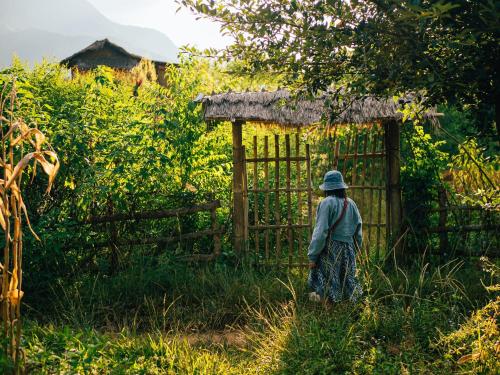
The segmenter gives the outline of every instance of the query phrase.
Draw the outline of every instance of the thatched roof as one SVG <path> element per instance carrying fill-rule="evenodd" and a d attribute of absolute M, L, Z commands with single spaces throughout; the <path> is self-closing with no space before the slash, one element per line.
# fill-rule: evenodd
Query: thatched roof
<path fill-rule="evenodd" d="M 67 65 L 69 68 L 76 67 L 82 71 L 93 69 L 99 65 L 103 65 L 118 69 L 129 70 L 136 66 L 140 62 L 143 57 L 130 53 L 123 48 L 106 39 L 96 41 L 90 45 L 67 58 L 61 61 L 61 64 Z M 168 63 L 160 61 L 153 61 L 156 67 L 163 67 Z"/>
<path fill-rule="evenodd" d="M 283 126 L 295 126 L 295 127 L 312 125 L 324 121 L 330 124 L 346 124 L 351 123 L 364 124 L 386 119 L 399 119 L 403 116 L 398 110 L 403 106 L 398 103 L 394 103 L 393 99 L 382 99 L 371 96 L 350 100 L 343 96 L 342 103 L 332 95 L 323 95 L 314 99 L 300 99 L 292 98 L 290 93 L 286 90 L 280 90 L 273 92 L 255 92 L 235 93 L 231 92 L 202 97 L 205 120 L 226 120 L 233 121 L 237 120 L 252 122 L 271 123 Z M 437 115 L 434 110 L 426 112 L 425 117 L 433 118 Z"/>

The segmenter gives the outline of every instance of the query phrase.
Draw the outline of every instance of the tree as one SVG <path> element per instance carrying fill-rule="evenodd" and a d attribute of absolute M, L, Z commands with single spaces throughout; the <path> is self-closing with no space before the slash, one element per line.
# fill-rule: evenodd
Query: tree
<path fill-rule="evenodd" d="M 265 70 L 283 74 L 288 84 L 299 87 L 311 93 L 341 85 L 350 93 L 361 95 L 365 94 L 390 95 L 411 91 L 420 93 L 427 98 L 429 104 L 446 103 L 470 110 L 474 113 L 476 129 L 483 135 L 492 134 L 496 118 L 497 136 L 500 132 L 498 107 L 500 102 L 497 68 L 499 57 L 499 17 L 500 3 L 493 0 L 457 0 L 449 3 L 444 0 L 350 0 L 177 0 L 192 10 L 221 23 L 223 30 L 234 37 L 234 43 L 223 52 L 222 57 L 246 61 L 249 72 Z"/>

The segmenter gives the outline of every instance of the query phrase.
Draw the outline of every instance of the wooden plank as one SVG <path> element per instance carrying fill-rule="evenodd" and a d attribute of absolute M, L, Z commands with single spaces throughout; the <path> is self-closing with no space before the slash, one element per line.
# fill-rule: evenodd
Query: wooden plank
<path fill-rule="evenodd" d="M 266 160 L 264 163 L 264 177 L 265 203 L 264 201 L 265 207 L 265 214 L 264 212 L 265 220 L 265 225 L 269 225 L 269 168 L 268 163 Z M 265 258 L 266 262 L 269 261 L 269 229 L 266 229 L 264 234 L 265 242 Z M 269 140 L 267 134 L 264 139 L 264 157 L 267 159 L 269 155 Z"/>
<path fill-rule="evenodd" d="M 293 242 L 293 234 L 291 226 L 292 222 L 291 191 L 290 193 L 291 185 L 291 163 L 290 159 L 291 155 L 290 136 L 289 134 L 285 134 L 285 152 L 287 161 L 286 162 L 286 187 L 288 190 L 286 194 L 287 206 L 287 221 L 289 225 L 287 230 L 288 244 L 288 263 L 291 264 L 293 260 L 293 253 L 294 249 Z"/>
<path fill-rule="evenodd" d="M 333 169 L 338 171 L 339 159 L 340 143 L 338 139 L 335 144 L 334 159 L 334 164 Z"/>
<path fill-rule="evenodd" d="M 310 154 L 310 149 L 309 144 L 306 144 L 306 163 L 307 179 L 308 193 L 307 191 L 308 217 L 308 239 L 310 242 L 312 235 L 312 189 L 313 191 L 311 177 Z"/>
<path fill-rule="evenodd" d="M 366 186 L 366 168 L 368 160 L 367 158 L 368 136 L 368 134 L 366 128 L 364 133 L 363 140 L 363 159 L 362 163 L 361 182 L 362 180 L 363 187 Z M 365 187 L 361 191 L 361 195 L 360 206 L 362 211 L 362 215 L 363 217 L 366 211 L 365 204 Z M 369 255 L 369 246 L 365 246 L 365 256 L 368 257 Z"/>
<path fill-rule="evenodd" d="M 221 241 L 220 237 L 218 221 L 217 222 L 216 207 L 212 208 L 210 212 L 211 216 L 211 229 L 213 232 L 213 242 L 214 244 L 213 253 L 215 256 L 219 256 L 221 252 Z"/>
<path fill-rule="evenodd" d="M 353 154 L 355 155 L 353 159 L 353 163 L 351 175 L 351 185 L 356 185 L 357 173 L 358 164 L 357 166 L 358 157 L 359 137 L 359 135 L 357 129 L 358 128 L 355 128 L 354 133 L 354 140 L 355 138 L 354 145 Z M 356 200 L 356 193 L 355 195 L 356 190 L 352 190 L 352 196 L 353 200 Z"/>
<path fill-rule="evenodd" d="M 253 194 L 254 204 L 254 225 L 258 225 L 259 221 L 258 208 L 259 203 L 258 194 Z M 257 162 L 253 162 L 253 188 L 256 189 L 258 188 L 258 166 Z M 258 260 L 260 251 L 259 250 L 259 233 L 255 233 L 254 239 L 255 243 L 255 253 Z M 255 160 L 257 157 L 257 137 L 255 134 L 253 137 L 253 154 Z"/>
<path fill-rule="evenodd" d="M 351 141 L 351 137 L 350 132 L 347 137 L 346 145 L 346 149 L 343 160 L 342 170 L 342 174 L 344 177 L 345 179 L 345 175 L 347 166 L 347 157 L 346 159 L 345 155 L 349 154 L 350 147 Z"/>
<path fill-rule="evenodd" d="M 389 231 L 390 246 L 395 246 L 394 250 L 397 258 L 402 259 L 402 252 L 403 248 L 398 240 L 401 233 L 402 217 L 402 205 L 400 179 L 400 127 L 397 120 L 384 121 L 385 143 L 387 158 L 387 176 L 388 196 L 386 202 L 389 205 L 390 221 L 387 227 Z"/>
<path fill-rule="evenodd" d="M 374 207 L 373 203 L 374 199 L 374 191 L 372 188 L 369 192 L 369 200 L 368 207 L 369 211 L 368 214 L 369 218 L 369 222 L 373 222 Z M 375 168 L 376 159 L 372 159 L 370 162 L 369 174 L 370 184 L 375 184 Z M 370 134 L 372 139 L 371 140 L 372 153 L 376 152 L 377 142 L 377 132 L 371 130 Z M 371 247 L 372 243 L 372 232 L 371 228 L 368 232 L 368 246 Z M 385 191 L 385 185 L 384 188 Z"/>
<path fill-rule="evenodd" d="M 446 190 L 441 187 L 438 192 L 438 201 L 440 209 L 439 214 L 439 218 L 438 227 L 445 228 L 447 225 L 447 220 L 448 212 L 446 209 L 447 203 L 447 199 Z M 448 235 L 446 231 L 443 231 L 439 236 L 439 248 L 440 256 L 443 256 L 446 252 L 448 248 Z"/>
<path fill-rule="evenodd" d="M 382 198 L 383 196 L 382 191 L 378 190 L 378 212 L 377 221 L 380 225 L 382 218 Z M 381 257 L 380 256 L 381 236 L 381 228 L 379 225 L 377 228 L 377 258 Z M 386 164 L 383 159 L 379 159 L 380 171 L 378 176 L 382 176 L 386 175 L 385 171 L 386 167 Z M 381 147 L 383 147 L 385 138 L 384 137 L 380 137 Z M 389 228 L 387 226 L 386 228 L 386 239 L 387 237 L 387 233 Z M 386 215 L 386 221 L 387 219 L 387 213 Z M 387 199 L 386 201 L 386 206 L 387 204 Z"/>
<path fill-rule="evenodd" d="M 216 230 L 208 229 L 205 230 L 189 233 L 168 237 L 159 237 L 136 239 L 122 240 L 118 239 L 116 244 L 119 246 L 133 246 L 153 244 L 164 243 L 170 243 L 177 242 L 209 236 L 218 235 L 222 235 L 225 231 L 221 229 Z M 96 242 L 91 245 L 96 248 L 109 246 L 109 242 L 105 241 L 106 242 Z"/>
<path fill-rule="evenodd" d="M 371 152 L 366 154 L 366 158 L 369 159 L 376 159 L 381 158 L 386 156 L 386 153 L 384 152 Z M 348 159 L 353 159 L 360 156 L 358 155 L 360 154 L 350 153 L 348 154 L 339 154 L 338 156 L 339 158 Z"/>
<path fill-rule="evenodd" d="M 332 156 L 332 160 L 328 160 L 330 161 L 329 165 L 331 165 L 332 169 L 335 169 L 335 151 L 334 153 L 336 143 L 337 141 L 337 134 L 338 126 L 333 124 L 334 128 L 333 133 L 333 138 L 330 130 L 329 135 L 329 150 L 332 150 L 332 152 L 328 152 L 329 159 Z M 295 154 L 298 156 L 299 154 L 300 153 Z"/>
<path fill-rule="evenodd" d="M 500 230 L 500 224 L 475 224 L 473 225 L 466 225 L 450 227 L 433 227 L 426 230 L 430 233 L 453 232 L 464 232 L 487 231 L 495 231 Z"/>
<path fill-rule="evenodd" d="M 248 162 L 254 163 L 259 162 L 273 162 L 280 161 L 285 162 L 289 160 L 293 162 L 301 161 L 305 161 L 305 157 L 303 157 L 299 156 L 299 157 L 292 156 L 288 159 L 285 157 L 277 157 L 279 158 L 273 157 L 258 157 L 246 158 L 245 161 Z"/>
<path fill-rule="evenodd" d="M 275 205 L 274 210 L 275 222 L 276 226 L 281 224 L 280 211 L 280 201 L 279 197 L 280 189 L 279 191 L 280 183 L 280 179 L 279 156 L 279 135 L 275 134 L 275 169 Z M 278 265 L 281 261 L 281 237 L 280 228 L 276 228 L 275 233 L 276 261 Z"/>
<path fill-rule="evenodd" d="M 478 206 L 471 206 L 451 205 L 446 205 L 439 208 L 435 208 L 425 209 L 423 211 L 431 213 L 435 213 L 443 211 L 478 211 L 482 212 L 486 210 L 482 207 Z"/>
<path fill-rule="evenodd" d="M 244 213 L 244 251 L 246 252 L 248 249 L 248 237 L 249 215 L 249 208 L 248 189 L 248 185 L 247 164 L 243 161 L 243 191 Z M 242 145 L 243 160 L 245 160 L 246 152 L 246 147 Z"/>
<path fill-rule="evenodd" d="M 157 210 L 141 212 L 124 213 L 120 213 L 102 216 L 92 217 L 79 224 L 91 224 L 108 223 L 121 221 L 138 220 L 144 220 L 157 219 L 180 216 L 203 211 L 210 211 L 211 209 L 220 207 L 220 201 L 216 200 L 214 201 L 194 206 L 163 210 Z"/>
<path fill-rule="evenodd" d="M 306 188 L 289 188 L 291 189 L 285 188 L 279 188 L 278 190 L 281 192 L 286 192 L 284 193 L 293 192 L 306 192 L 309 190 Z M 255 192 L 253 193 L 261 192 L 265 192 L 266 190 L 265 188 L 261 189 L 260 188 L 258 189 L 250 189 L 249 192 Z M 381 187 L 373 187 L 377 189 Z M 385 187 L 382 187 L 382 189 L 385 189 Z M 274 192 L 277 189 L 273 189 Z"/>
<path fill-rule="evenodd" d="M 241 256 L 245 247 L 245 223 L 244 188 L 244 158 L 242 140 L 242 129 L 244 122 L 240 121 L 234 121 L 232 124 L 233 159 L 233 240 L 234 250 L 237 256 Z"/>
<path fill-rule="evenodd" d="M 310 226 L 306 223 L 300 224 L 292 224 L 294 223 L 288 224 L 271 224 L 267 225 L 261 224 L 257 226 L 252 225 L 248 225 L 250 230 L 254 230 L 279 229 L 284 229 L 303 228 L 307 228 Z"/>
<path fill-rule="evenodd" d="M 298 217 L 298 224 L 301 225 L 303 224 L 302 215 L 302 195 L 300 190 L 301 188 L 301 161 L 296 162 L 297 186 L 297 195 Z M 298 234 L 298 256 L 300 264 L 305 262 L 305 253 L 302 248 L 302 242 L 303 230 L 299 229 L 297 230 Z M 300 154 L 300 138 L 299 133 L 296 133 L 295 144 L 295 155 L 298 157 Z M 335 139 L 336 127 L 335 129 L 334 137 Z"/>

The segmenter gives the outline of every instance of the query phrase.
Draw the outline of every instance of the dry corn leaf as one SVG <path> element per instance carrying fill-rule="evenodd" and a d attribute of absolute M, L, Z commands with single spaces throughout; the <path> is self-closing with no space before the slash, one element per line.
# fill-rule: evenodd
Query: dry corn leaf
<path fill-rule="evenodd" d="M 12 275 L 12 276 L 10 280 L 9 289 L 11 291 L 15 289 L 17 289 L 18 283 L 18 271 L 17 266 L 13 268 Z"/>
<path fill-rule="evenodd" d="M 17 289 L 16 289 L 8 292 L 8 297 L 10 301 L 11 305 L 16 306 L 19 304 L 24 294 L 24 292 Z"/>
<path fill-rule="evenodd" d="M 48 175 L 48 179 L 47 193 L 49 193 L 60 166 L 58 158 L 56 153 L 51 151 L 43 151 L 42 153 L 38 153 L 34 156 L 41 165 L 44 171 Z M 44 154 L 49 156 L 56 161 L 53 163 L 48 162 L 43 155 Z"/>
<path fill-rule="evenodd" d="M 16 121 L 18 122 L 13 123 L 3 137 L 2 140 L 3 141 L 7 140 L 12 133 L 20 127 L 20 122 Z M 4 118 L 7 122 L 8 120 Z"/>
<path fill-rule="evenodd" d="M 19 136 L 12 142 L 12 143 L 13 148 L 15 146 L 24 140 L 28 139 L 32 136 L 36 137 L 35 138 L 35 142 L 34 143 L 31 139 L 30 141 L 37 151 L 40 151 L 41 147 L 45 140 L 45 137 L 41 131 L 35 128 L 30 128 Z"/>
<path fill-rule="evenodd" d="M 480 356 L 480 353 L 476 353 L 473 353 L 465 355 L 458 359 L 457 363 L 460 364 L 462 364 L 468 362 L 477 360 Z"/>
<path fill-rule="evenodd" d="M 38 152 L 33 152 L 25 155 L 17 164 L 14 169 L 12 173 L 8 178 L 7 182 L 5 186 L 5 189 L 9 189 L 11 186 L 26 167 L 29 164 L 30 160 L 34 158 L 36 153 Z"/>

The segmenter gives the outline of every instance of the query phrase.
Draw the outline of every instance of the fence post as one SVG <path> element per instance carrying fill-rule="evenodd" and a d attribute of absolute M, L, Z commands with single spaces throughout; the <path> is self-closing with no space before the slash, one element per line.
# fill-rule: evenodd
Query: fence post
<path fill-rule="evenodd" d="M 389 206 L 389 225 L 387 229 L 388 242 L 391 250 L 394 246 L 395 255 L 397 259 L 402 259 L 402 250 L 401 241 L 398 241 L 401 233 L 402 217 L 402 204 L 400 178 L 400 125 L 398 121 L 394 119 L 389 119 L 383 122 L 385 135 L 387 172 L 387 203 Z"/>
<path fill-rule="evenodd" d="M 242 255 L 245 248 L 245 234 L 246 230 L 245 225 L 245 213 L 244 190 L 244 155 L 242 143 L 242 129 L 244 122 L 242 121 L 236 120 L 232 122 L 233 161 L 233 242 L 234 250 L 237 255 Z"/>
<path fill-rule="evenodd" d="M 116 224 L 115 222 L 109 222 L 108 225 L 109 244 L 110 254 L 110 274 L 114 274 L 117 269 L 119 264 L 118 245 L 117 246 L 118 238 L 118 234 Z M 112 197 L 108 197 L 107 206 L 107 211 L 109 216 L 113 215 L 115 211 L 113 202 L 111 198 Z"/>
<path fill-rule="evenodd" d="M 221 248 L 221 244 L 219 232 L 219 226 L 217 220 L 217 215 L 216 210 L 219 205 L 215 205 L 217 206 L 213 206 L 210 210 L 211 224 L 211 228 L 213 232 L 213 241 L 214 247 L 213 251 L 214 257 L 218 257 L 220 254 Z"/>
<path fill-rule="evenodd" d="M 439 222 L 438 226 L 446 230 L 448 212 L 447 211 L 447 199 L 446 190 L 442 187 L 438 190 L 439 212 Z M 448 246 L 448 235 L 447 231 L 443 230 L 439 235 L 439 246 L 440 256 L 444 256 L 447 250 Z"/>

